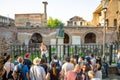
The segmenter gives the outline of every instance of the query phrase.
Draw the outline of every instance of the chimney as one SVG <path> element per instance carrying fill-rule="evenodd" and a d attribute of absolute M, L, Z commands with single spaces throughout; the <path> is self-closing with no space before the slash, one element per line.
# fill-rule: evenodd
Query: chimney
<path fill-rule="evenodd" d="M 46 13 L 47 9 L 46 7 L 48 3 L 45 1 L 41 3 L 45 4 L 44 5 L 44 26 L 46 26 L 47 22 L 47 11 Z"/>

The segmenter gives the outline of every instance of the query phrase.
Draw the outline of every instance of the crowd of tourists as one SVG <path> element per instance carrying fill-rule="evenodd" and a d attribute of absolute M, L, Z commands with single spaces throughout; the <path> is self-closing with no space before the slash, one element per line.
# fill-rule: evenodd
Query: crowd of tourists
<path fill-rule="evenodd" d="M 76 57 L 74 55 L 70 57 L 68 56 L 65 57 L 64 61 L 60 61 L 57 54 L 55 54 L 52 56 L 53 58 L 51 62 L 50 63 L 46 63 L 46 59 L 44 57 L 42 58 L 35 57 L 32 62 L 30 59 L 30 53 L 26 53 L 24 56 L 24 58 L 18 55 L 14 55 L 15 59 L 16 60 L 12 61 L 11 56 L 6 53 L 5 53 L 3 57 L 4 57 L 3 64 L 4 64 L 1 68 L 2 73 L 0 73 L 0 80 L 102 80 L 102 70 L 104 70 L 105 72 L 105 69 L 102 63 L 101 57 L 97 57 L 93 54 L 86 56 L 80 56 L 77 60 Z M 108 74 L 106 69 L 106 77 Z M 106 63 L 104 62 L 104 64 L 108 64 Z M 0 58 L 1 60 L 2 58 L 2 57 Z"/>

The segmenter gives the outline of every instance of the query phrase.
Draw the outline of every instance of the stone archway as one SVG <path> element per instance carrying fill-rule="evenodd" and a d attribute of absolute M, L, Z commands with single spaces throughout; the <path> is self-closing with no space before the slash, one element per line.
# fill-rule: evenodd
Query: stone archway
<path fill-rule="evenodd" d="M 40 33 L 34 33 L 31 37 L 31 38 L 29 42 L 30 43 L 41 43 L 42 41 L 42 37 Z"/>
<path fill-rule="evenodd" d="M 85 35 L 85 40 L 84 38 L 85 41 L 83 42 L 88 43 L 96 43 L 96 35 L 95 34 L 91 32 L 92 33 L 89 33 Z"/>
<path fill-rule="evenodd" d="M 69 35 L 66 33 L 64 33 L 64 44 L 69 44 Z"/>

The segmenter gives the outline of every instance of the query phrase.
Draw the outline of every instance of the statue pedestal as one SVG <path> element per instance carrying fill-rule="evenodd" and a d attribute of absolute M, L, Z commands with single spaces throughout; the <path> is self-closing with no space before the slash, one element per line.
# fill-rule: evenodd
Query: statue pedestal
<path fill-rule="evenodd" d="M 63 58 L 63 50 L 64 38 L 57 38 L 58 50 L 58 57 Z"/>
<path fill-rule="evenodd" d="M 64 38 L 58 38 L 57 44 L 60 45 L 62 44 L 63 46 L 64 41 L 63 43 Z"/>

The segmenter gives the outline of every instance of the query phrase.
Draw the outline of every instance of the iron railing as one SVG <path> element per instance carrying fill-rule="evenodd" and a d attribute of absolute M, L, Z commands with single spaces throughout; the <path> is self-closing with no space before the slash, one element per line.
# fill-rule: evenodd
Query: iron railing
<path fill-rule="evenodd" d="M 50 62 L 52 60 L 52 56 L 55 54 L 57 54 L 59 59 L 62 60 L 64 60 L 65 56 L 70 56 L 74 55 L 78 57 L 83 56 L 89 56 L 92 52 L 95 56 L 99 56 L 102 57 L 102 53 L 103 47 L 101 44 L 92 44 L 76 45 L 67 45 L 63 44 L 65 45 L 47 45 L 46 44 L 49 55 L 48 59 L 47 57 L 47 62 Z M 12 56 L 16 55 L 17 54 L 23 57 L 24 59 L 24 54 L 26 53 L 30 53 L 31 55 L 31 60 L 32 60 L 36 57 L 41 57 L 40 44 L 25 45 L 15 44 L 13 45 L 11 45 L 11 52 Z M 109 61 L 110 65 L 111 63 L 116 61 L 117 51 L 119 47 L 120 50 L 120 42 L 119 44 L 113 43 L 111 44 L 106 44 L 105 53 L 106 51 L 105 56 L 106 54 L 106 60 Z"/>

